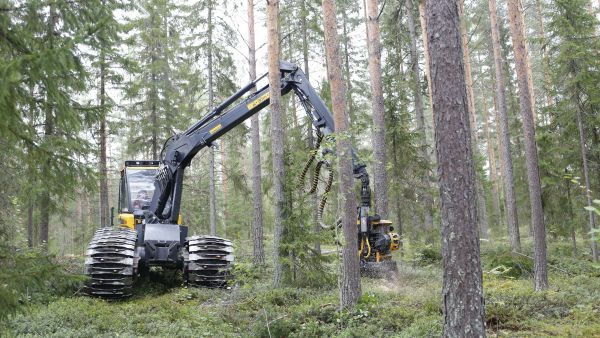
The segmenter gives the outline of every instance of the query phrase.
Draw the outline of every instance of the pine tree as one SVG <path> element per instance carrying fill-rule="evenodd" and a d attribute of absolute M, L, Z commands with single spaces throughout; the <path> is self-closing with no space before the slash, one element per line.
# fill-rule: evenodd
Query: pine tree
<path fill-rule="evenodd" d="M 431 180 L 429 168 L 429 157 L 425 117 L 424 107 L 420 80 L 421 78 L 419 66 L 419 58 L 417 48 L 417 36 L 414 15 L 413 0 L 407 0 L 405 3 L 407 14 L 407 20 L 410 39 L 410 51 L 412 78 L 412 85 L 413 97 L 415 104 L 415 112 L 417 132 L 420 136 L 421 140 L 419 147 L 421 157 L 424 162 L 426 167 L 421 176 L 421 197 L 424 203 L 424 218 L 423 229 L 429 242 L 433 242 L 433 217 L 432 213 L 433 205 L 433 200 L 429 193 Z"/>
<path fill-rule="evenodd" d="M 340 300 L 342 308 L 353 307 L 356 303 L 361 294 L 360 277 L 357 242 L 355 206 L 354 201 L 354 194 L 352 188 L 352 181 L 351 144 L 347 134 L 349 125 L 346 113 L 345 94 L 338 40 L 335 2 L 331 0 L 322 0 L 325 38 L 325 45 L 327 60 L 327 72 L 330 85 L 336 134 L 336 147 L 338 156 L 339 174 L 340 178 L 339 189 L 342 214 L 342 223 L 344 242 L 342 257 L 343 262 Z"/>
<path fill-rule="evenodd" d="M 529 56 L 524 34 L 521 0 L 509 0 L 508 8 L 510 27 L 516 64 L 516 68 L 519 90 L 520 106 L 525 144 L 525 157 L 527 165 L 527 175 L 531 208 L 531 220 L 534 233 L 534 263 L 535 267 L 534 282 L 536 291 L 548 288 L 546 242 L 546 233 L 541 194 L 541 186 L 538 163 L 538 156 L 535 136 L 534 107 L 530 73 Z"/>
<path fill-rule="evenodd" d="M 495 0 L 488 0 L 494 63 L 495 69 L 495 92 L 497 101 L 496 103 L 499 118 L 498 122 L 501 153 L 501 166 L 504 185 L 505 203 L 507 218 L 507 222 L 511 251 L 520 251 L 521 247 L 517 212 L 516 195 L 514 181 L 512 157 L 510 145 L 510 135 L 505 84 L 505 76 L 503 66 L 503 58 L 501 52 L 499 24 L 497 18 L 497 9 Z"/>
<path fill-rule="evenodd" d="M 448 337 L 473 336 L 485 336 L 485 314 L 479 246 L 479 240 L 477 235 L 476 180 L 470 136 L 469 111 L 461 46 L 461 34 L 459 28 L 459 13 L 457 3 L 451 0 L 441 0 L 436 2 L 427 2 L 426 7 L 428 32 L 436 32 L 429 34 L 430 62 L 432 72 L 433 110 L 435 115 L 436 145 L 439 168 L 442 221 L 442 250 L 444 271 L 443 286 L 444 335 Z"/>
<path fill-rule="evenodd" d="M 274 240 L 273 251 L 274 267 L 275 265 L 273 285 L 280 286 L 283 269 L 280 254 L 280 247 L 283 229 L 285 223 L 287 218 L 284 181 L 285 177 L 284 160 L 284 143 L 283 120 L 281 105 L 280 78 L 279 65 L 279 52 L 280 54 L 278 21 L 279 15 L 279 0 L 268 0 L 267 5 L 268 54 L 269 58 L 269 83 L 270 89 L 269 94 L 271 117 L 271 125 L 273 185 L 275 201 L 274 210 L 275 208 L 274 227 L 275 231 Z"/>
<path fill-rule="evenodd" d="M 259 121 L 259 116 L 255 115 L 251 117 L 252 151 L 252 177 L 253 209 L 254 214 L 253 223 L 253 243 L 254 265 L 263 265 L 265 261 L 263 242 L 263 215 L 262 200 L 261 167 L 260 142 Z M 254 23 L 254 0 L 248 0 L 247 4 L 248 18 L 248 50 L 249 70 L 250 80 L 253 81 L 256 79 L 256 57 Z"/>
<path fill-rule="evenodd" d="M 379 14 L 379 9 L 377 4 L 377 0 L 368 0 L 366 8 L 367 14 L 367 24 L 368 36 L 367 34 L 369 56 L 368 60 L 370 77 L 372 105 L 373 131 L 374 168 L 375 202 L 376 212 L 383 217 L 387 217 L 388 213 L 388 193 L 387 160 L 385 142 L 385 136 L 386 132 L 384 114 L 384 101 L 382 84 L 381 53 L 382 48 L 380 39 Z"/>

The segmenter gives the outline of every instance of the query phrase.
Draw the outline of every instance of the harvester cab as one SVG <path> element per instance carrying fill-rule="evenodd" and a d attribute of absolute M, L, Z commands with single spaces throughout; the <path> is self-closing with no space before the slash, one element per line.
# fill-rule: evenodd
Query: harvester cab
<path fill-rule="evenodd" d="M 118 207 L 118 217 L 120 226 L 134 230 L 136 224 L 141 224 L 143 219 L 143 210 L 149 209 L 154 190 L 154 180 L 159 167 L 160 161 L 125 161 L 125 165 L 120 172 L 121 176 L 119 188 Z"/>

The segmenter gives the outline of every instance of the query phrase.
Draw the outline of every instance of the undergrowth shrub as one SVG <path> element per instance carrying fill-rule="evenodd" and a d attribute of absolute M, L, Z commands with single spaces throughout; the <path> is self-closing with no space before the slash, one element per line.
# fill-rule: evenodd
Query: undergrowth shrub
<path fill-rule="evenodd" d="M 486 269 L 489 272 L 505 278 L 523 278 L 533 276 L 533 262 L 530 258 L 522 256 L 510 254 L 511 253 L 502 253 L 500 254 L 494 255 L 487 260 Z"/>
<path fill-rule="evenodd" d="M 417 266 L 426 266 L 434 264 L 438 264 L 442 261 L 442 256 L 439 248 L 434 247 L 429 245 L 423 247 L 416 250 L 414 256 L 414 261 Z"/>
<path fill-rule="evenodd" d="M 0 300 L 0 321 L 18 311 L 22 305 L 29 303 L 45 303 L 57 297 L 75 294 L 80 287 L 85 278 L 80 275 L 74 275 L 69 273 L 65 264 L 57 262 L 53 256 L 45 254 L 37 250 L 20 250 L 0 245 Z"/>

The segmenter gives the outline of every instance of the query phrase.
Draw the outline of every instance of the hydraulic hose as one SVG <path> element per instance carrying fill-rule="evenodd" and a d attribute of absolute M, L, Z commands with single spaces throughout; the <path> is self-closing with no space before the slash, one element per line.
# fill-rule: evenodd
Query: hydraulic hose
<path fill-rule="evenodd" d="M 316 157 L 317 152 L 320 146 L 321 142 L 323 138 L 323 134 L 322 133 L 318 133 L 317 137 L 317 141 L 314 148 L 311 152 L 311 155 L 309 159 L 305 165 L 302 171 L 299 179 L 299 183 L 302 188 L 303 184 L 303 183 L 310 168 Z"/>

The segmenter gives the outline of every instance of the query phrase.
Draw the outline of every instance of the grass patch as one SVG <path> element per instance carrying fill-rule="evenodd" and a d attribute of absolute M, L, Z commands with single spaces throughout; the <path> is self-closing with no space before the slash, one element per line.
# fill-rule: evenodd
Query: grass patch
<path fill-rule="evenodd" d="M 33 301 L 23 306 L 24 312 L 12 315 L 0 325 L 0 336 L 55 337 L 119 336 L 130 337 L 148 336 L 291 337 L 440 337 L 443 321 L 441 304 L 442 270 L 438 264 L 417 267 L 412 259 L 406 262 L 399 261 L 399 277 L 393 281 L 362 279 L 363 295 L 354 310 L 338 311 L 338 291 L 334 288 L 271 287 L 268 273 L 255 274 L 249 266 L 243 266 L 244 278 L 231 291 L 183 287 L 180 275 L 152 274 L 137 285 L 135 295 L 127 301 L 112 302 L 71 295 L 57 295 L 44 302 Z M 550 270 L 550 289 L 544 292 L 534 292 L 532 280 L 525 273 L 509 278 L 488 272 L 494 264 L 496 249 L 483 247 L 484 285 L 486 300 L 486 318 L 489 335 L 508 336 L 600 336 L 600 291 L 596 290 L 600 281 L 594 264 L 583 260 L 573 264 L 573 257 L 552 257 L 557 265 L 563 267 L 568 274 L 556 269 Z"/>

